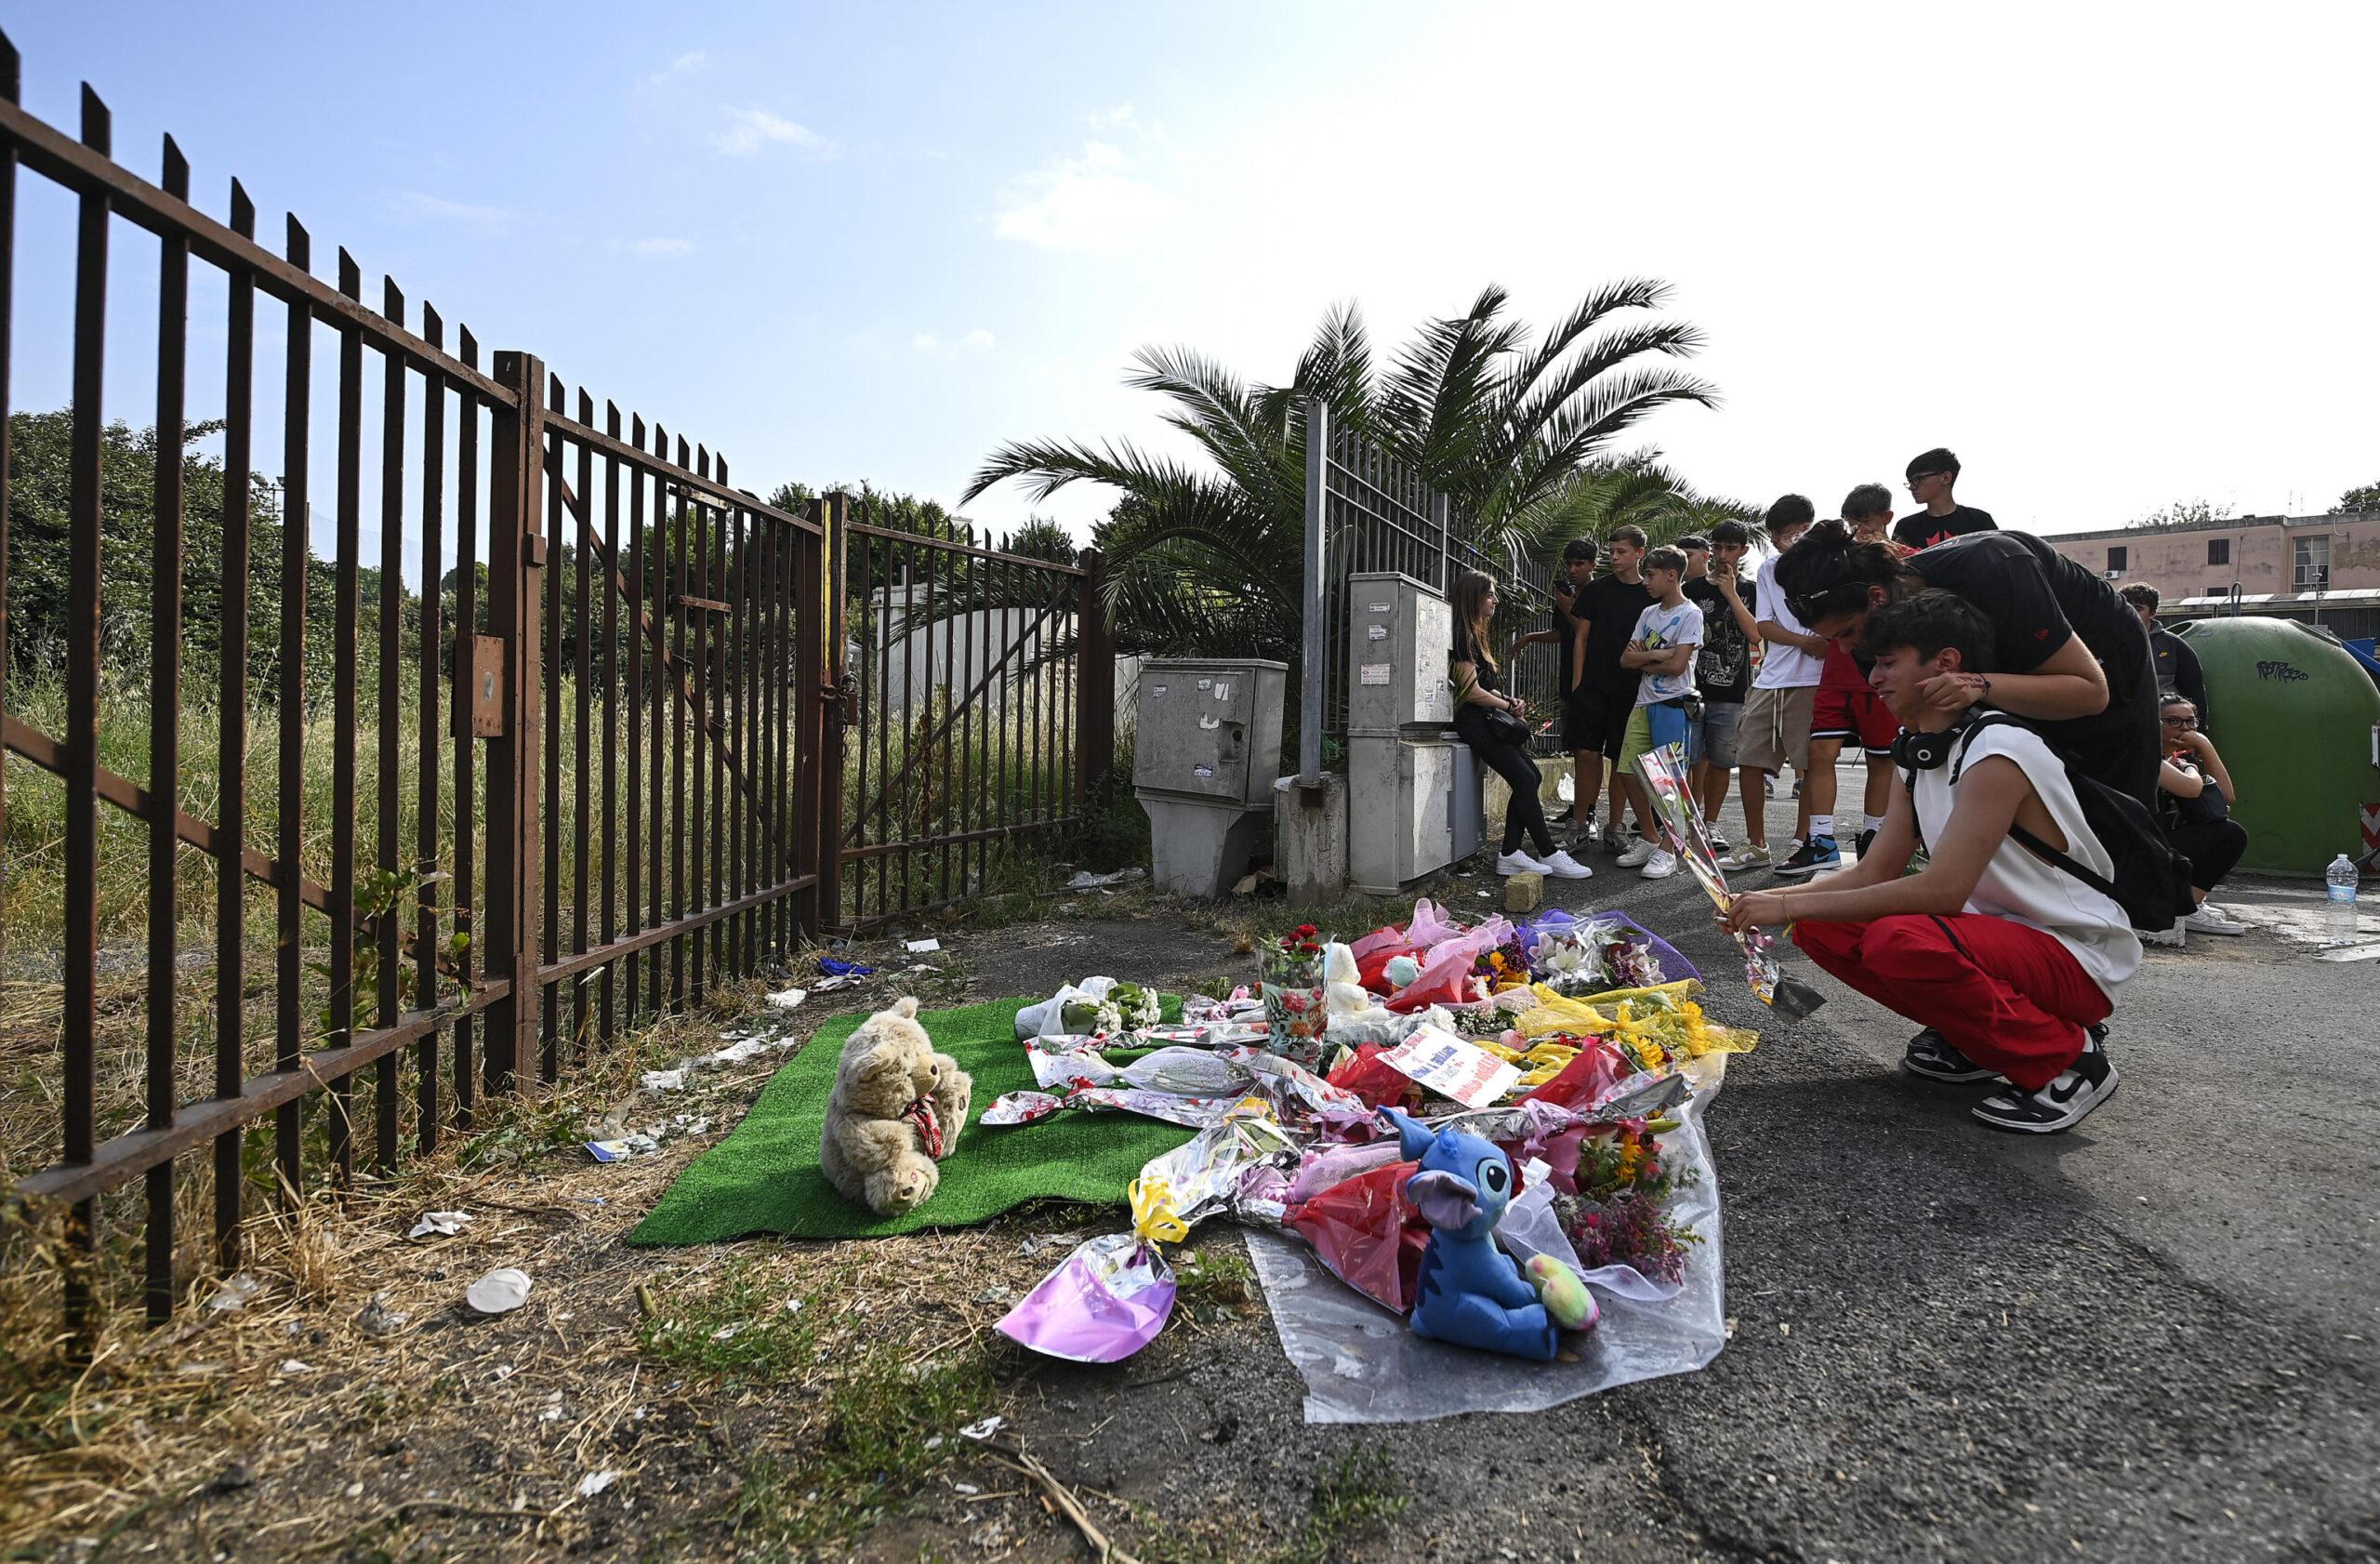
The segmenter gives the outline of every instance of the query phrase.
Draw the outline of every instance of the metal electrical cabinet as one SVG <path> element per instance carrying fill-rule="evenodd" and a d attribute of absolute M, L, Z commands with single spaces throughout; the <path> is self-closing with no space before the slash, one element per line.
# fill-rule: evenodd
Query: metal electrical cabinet
<path fill-rule="evenodd" d="M 1448 728 L 1453 716 L 1448 661 L 1452 640 L 1452 610 L 1447 600 L 1420 581 L 1397 573 L 1365 573 L 1349 577 L 1348 724 L 1349 734 L 1393 735 L 1415 723 Z"/>
<path fill-rule="evenodd" d="M 1349 577 L 1348 705 L 1349 880 L 1354 888 L 1373 894 L 1391 894 L 1475 850 L 1480 834 L 1481 788 L 1474 755 L 1452 731 L 1452 692 L 1448 673 L 1453 630 L 1450 604 L 1426 584 L 1396 573 L 1362 573 Z"/>
<path fill-rule="evenodd" d="M 1287 665 L 1260 659 L 1149 659 L 1139 673 L 1134 745 L 1134 792 L 1152 821 L 1153 879 L 1158 888 L 1182 895 L 1213 897 L 1241 876 L 1273 807 L 1273 786 L 1280 766 Z"/>

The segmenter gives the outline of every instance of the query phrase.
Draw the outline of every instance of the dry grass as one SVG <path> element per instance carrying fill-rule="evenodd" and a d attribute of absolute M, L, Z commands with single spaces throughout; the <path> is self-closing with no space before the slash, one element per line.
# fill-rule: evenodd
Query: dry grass
<path fill-rule="evenodd" d="M 1113 1221 L 1069 1207 L 1026 1211 L 985 1227 L 862 1243 L 752 1242 L 635 1251 L 621 1240 L 692 1157 L 724 1134 L 787 1054 L 694 1076 L 689 1092 L 656 1096 L 635 1088 L 637 1070 L 716 1047 L 721 1032 L 751 1030 L 749 988 L 707 1015 L 672 1021 L 542 1104 L 523 1104 L 387 1183 L 313 1200 L 258 1226 L 248 1273 L 261 1285 L 242 1309 L 217 1311 L 203 1282 L 174 1323 L 152 1333 L 126 1312 L 110 1317 L 89 1365 L 70 1370 L 57 1353 L 55 1300 L 40 1265 L 12 1265 L 0 1290 L 0 1545 L 33 1549 L 11 1557 L 358 1558 L 919 1557 L 916 1536 L 1039 1536 L 1053 1555 L 1077 1546 L 1024 1481 L 955 1430 L 993 1412 L 1014 1416 L 1038 1398 L 1038 1364 L 990 1328 L 1064 1253 L 1047 1234 L 1104 1230 Z M 1251 1316 L 1231 1234 L 1218 1229 L 1209 1267 L 1187 1265 L 1186 1308 L 1136 1369 L 1160 1376 L 1222 1345 L 1215 1334 Z M 1136 1533 L 1146 1556 L 1250 1558 L 1255 1550 L 1209 1527 L 1160 1522 L 1113 1496 L 1085 1492 L 1105 1525 Z M 468 1283 L 497 1265 L 526 1270 L 536 1285 L 521 1311 L 482 1319 L 460 1302 Z M 668 1136 L 661 1155 L 598 1166 L 577 1142 L 658 1124 Z M 408 1239 L 413 1219 L 430 1209 L 464 1209 L 476 1218 L 458 1236 Z M 877 997 L 846 991 L 812 1001 L 787 1035 Z M 709 1120 L 700 1133 L 670 1128 L 678 1115 Z M 582 1480 L 617 1472 L 602 1491 L 581 1495 Z M 955 998 L 958 973 L 932 986 Z"/>

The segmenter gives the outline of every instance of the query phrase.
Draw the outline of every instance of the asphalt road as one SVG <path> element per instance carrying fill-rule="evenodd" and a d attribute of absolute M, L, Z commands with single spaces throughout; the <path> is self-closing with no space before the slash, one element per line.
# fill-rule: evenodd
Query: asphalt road
<path fill-rule="evenodd" d="M 2115 1019 L 2109 1050 L 2124 1078 L 2117 1096 L 2075 1133 L 2038 1139 L 1991 1133 L 1966 1115 L 1980 1089 L 1925 1083 L 1896 1068 L 1910 1026 L 1801 963 L 1830 1002 L 1802 1025 L 1780 1027 L 1732 978 L 1738 964 L 1688 876 L 1649 883 L 1597 856 L 1593 881 L 1558 884 L 1560 906 L 1623 908 L 1704 966 L 1719 1017 L 1764 1032 L 1756 1053 L 1735 1060 L 1709 1121 L 1725 1203 L 1730 1347 L 1705 1372 L 1627 1387 L 1544 1413 L 1355 1429 L 1304 1425 L 1301 1385 L 1262 1319 L 1209 1343 L 1180 1374 L 1056 1368 L 1025 1432 L 1059 1442 L 1108 1417 L 1107 1432 L 1052 1460 L 1076 1478 L 1177 1515 L 1224 1503 L 1300 1514 L 1315 1473 L 1348 1449 L 1385 1447 L 1413 1499 L 1405 1517 L 1341 1557 L 1495 1558 L 2338 1560 L 2380 1558 L 2380 962 L 2333 964 L 2268 932 L 2152 954 Z M 1050 957 L 1061 967 L 1096 948 L 1106 971 L 1136 957 L 1183 972 L 1212 970 L 1218 945 L 1126 923 Z M 2221 900 L 2304 908 L 2302 885 L 2222 896 Z"/>

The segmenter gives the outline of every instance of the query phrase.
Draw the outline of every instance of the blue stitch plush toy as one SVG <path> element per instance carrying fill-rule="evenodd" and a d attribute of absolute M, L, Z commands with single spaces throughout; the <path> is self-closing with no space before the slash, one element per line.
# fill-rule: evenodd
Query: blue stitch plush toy
<path fill-rule="evenodd" d="M 1398 1131 L 1403 1158 L 1419 1160 L 1420 1170 L 1406 1183 L 1406 1195 L 1433 1228 L 1421 1263 L 1409 1324 L 1417 1333 L 1461 1345 L 1541 1361 L 1556 1356 L 1556 1328 L 1532 1283 L 1494 1242 L 1493 1231 L 1514 1195 L 1514 1172 L 1505 1153 L 1485 1138 L 1451 1128 L 1434 1132 L 1394 1108 L 1381 1110 Z"/>

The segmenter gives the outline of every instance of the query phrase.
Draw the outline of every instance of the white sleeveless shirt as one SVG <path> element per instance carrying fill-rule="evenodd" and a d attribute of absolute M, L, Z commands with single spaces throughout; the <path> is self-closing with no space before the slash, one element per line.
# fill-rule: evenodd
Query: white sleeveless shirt
<path fill-rule="evenodd" d="M 2005 918 L 2048 934 L 2065 947 L 2112 1003 L 2141 964 L 2144 950 L 2123 910 L 2109 896 L 2041 859 L 2011 837 L 2003 838 L 1965 902 L 1965 912 Z M 1970 769 L 1989 757 L 2002 756 L 2018 764 L 2066 840 L 2066 854 L 2104 878 L 2112 878 L 2112 858 L 2088 828 L 2063 763 L 2036 732 L 2020 726 L 1997 722 L 1980 727 L 1962 741 L 1950 764 L 1915 773 L 1913 803 L 1925 842 L 1942 841 L 1957 792 L 1949 776 L 1955 767 Z"/>

